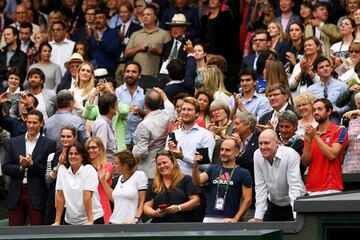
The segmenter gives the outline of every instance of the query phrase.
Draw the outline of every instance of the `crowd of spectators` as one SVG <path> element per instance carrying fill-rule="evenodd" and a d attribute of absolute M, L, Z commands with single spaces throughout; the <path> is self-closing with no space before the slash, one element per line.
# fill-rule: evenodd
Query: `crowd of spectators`
<path fill-rule="evenodd" d="M 238 1 L 136 0 L 0 0 L 0 198 L 7 199 L 9 225 L 54 225 L 129 224 L 147 222 L 235 222 L 292 221 L 297 218 L 293 203 L 299 196 L 336 193 L 343 191 L 342 173 L 360 173 L 360 158 L 357 152 L 360 138 L 360 0 L 242 0 Z"/>

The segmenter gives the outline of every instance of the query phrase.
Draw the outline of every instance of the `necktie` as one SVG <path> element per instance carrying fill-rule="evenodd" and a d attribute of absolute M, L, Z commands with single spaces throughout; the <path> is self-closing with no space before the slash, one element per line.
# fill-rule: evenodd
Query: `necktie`
<path fill-rule="evenodd" d="M 178 48 L 177 44 L 178 46 L 178 41 L 174 40 L 175 42 L 174 48 L 172 50 L 169 57 L 171 61 L 171 59 L 176 59 L 178 52 Z"/>
<path fill-rule="evenodd" d="M 121 32 L 122 36 L 126 37 L 125 36 L 125 27 L 126 27 L 124 23 L 122 26 Z"/>
<path fill-rule="evenodd" d="M 329 98 L 328 97 L 328 89 L 327 85 L 326 85 L 323 90 L 323 94 L 325 99 Z"/>
<path fill-rule="evenodd" d="M 278 119 L 279 113 L 278 111 L 274 111 L 274 112 L 270 121 L 270 122 L 273 126 L 275 129 L 278 123 Z"/>

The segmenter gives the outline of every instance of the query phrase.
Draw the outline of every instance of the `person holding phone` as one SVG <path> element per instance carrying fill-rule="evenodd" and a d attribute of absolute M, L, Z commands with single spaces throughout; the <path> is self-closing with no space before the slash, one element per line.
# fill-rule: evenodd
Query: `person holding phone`
<path fill-rule="evenodd" d="M 7 85 L 8 87 L 0 90 L 0 94 L 2 94 L 6 92 L 8 93 L 8 101 L 7 103 L 2 105 L 2 110 L 10 115 L 10 117 L 17 118 L 19 117 L 18 108 L 18 103 L 20 99 L 20 89 L 21 91 L 20 85 L 21 77 L 20 72 L 18 68 L 15 67 L 10 69 L 8 72 Z"/>
<path fill-rule="evenodd" d="M 199 163 L 203 157 L 199 154 L 195 154 L 194 159 L 194 165 L 192 175 L 193 183 L 197 186 L 199 186 L 209 182 L 209 203 L 203 223 L 216 222 L 232 223 L 240 221 L 250 206 L 252 199 L 252 181 L 250 173 L 248 170 L 240 167 L 236 164 L 236 158 L 240 153 L 240 146 L 236 139 L 232 137 L 227 137 L 222 142 L 220 150 L 220 155 L 222 164 L 214 164 L 208 167 L 205 172 L 199 174 Z"/>
<path fill-rule="evenodd" d="M 151 218 L 153 223 L 164 222 L 192 222 L 194 218 L 194 214 L 193 210 L 200 205 L 199 189 L 193 185 L 191 177 L 182 173 L 175 157 L 170 151 L 157 152 L 155 159 L 156 163 L 156 171 L 154 180 L 148 189 L 144 207 L 144 213 Z"/>

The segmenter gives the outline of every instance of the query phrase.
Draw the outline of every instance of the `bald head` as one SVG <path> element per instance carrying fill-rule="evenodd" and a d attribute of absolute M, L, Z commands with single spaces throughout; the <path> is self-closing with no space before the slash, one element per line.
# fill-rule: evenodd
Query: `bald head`
<path fill-rule="evenodd" d="M 149 110 L 154 111 L 160 109 L 161 104 L 162 102 L 160 94 L 155 90 L 153 89 L 151 89 L 146 92 L 145 99 L 144 98 L 145 105 Z"/>
<path fill-rule="evenodd" d="M 260 134 L 259 139 L 259 148 L 261 153 L 264 158 L 271 162 L 272 162 L 275 155 L 277 151 L 278 145 L 278 139 L 277 135 L 275 131 L 271 129 L 266 129 Z"/>

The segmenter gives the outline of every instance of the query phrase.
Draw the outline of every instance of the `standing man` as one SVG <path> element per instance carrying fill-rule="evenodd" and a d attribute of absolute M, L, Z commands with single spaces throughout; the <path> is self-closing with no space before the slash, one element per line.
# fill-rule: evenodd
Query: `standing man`
<path fill-rule="evenodd" d="M 131 35 L 130 39 L 125 51 L 125 58 L 132 58 L 136 61 L 139 62 L 142 67 L 142 78 L 140 81 L 139 85 L 143 87 L 150 88 L 154 86 L 160 86 L 156 78 L 158 74 L 159 70 L 160 62 L 160 58 L 164 44 L 172 39 L 171 38 L 168 32 L 156 26 L 157 18 L 156 14 L 157 10 L 153 5 L 149 5 L 144 8 L 143 14 L 143 18 L 144 28 L 136 32 Z"/>
<path fill-rule="evenodd" d="M 93 124 L 92 136 L 100 137 L 104 144 L 107 154 L 107 158 L 109 162 L 115 162 L 115 155 L 117 152 L 117 147 L 115 131 L 113 125 L 112 120 L 116 113 L 118 109 L 118 103 L 117 99 L 115 95 L 110 93 L 105 93 L 99 96 L 98 105 L 100 114 Z"/>
<path fill-rule="evenodd" d="M 187 175 L 191 175 L 194 164 L 193 156 L 197 151 L 197 149 L 204 148 L 208 148 L 209 159 L 212 159 L 213 152 L 215 147 L 215 141 L 211 132 L 199 126 L 196 122 L 198 116 L 200 111 L 200 107 L 196 99 L 192 97 L 185 97 L 182 104 L 181 109 L 180 117 L 181 117 L 182 124 L 180 128 L 174 131 L 175 137 L 177 144 L 173 140 L 175 139 L 169 139 L 168 144 L 169 150 L 175 154 L 177 158 L 179 166 L 182 172 Z M 205 167 L 200 170 L 204 171 Z"/>
<path fill-rule="evenodd" d="M 200 160 L 202 159 L 202 155 L 196 154 L 194 158 L 194 165 L 192 173 L 193 183 L 198 186 L 209 182 L 209 205 L 203 222 L 207 223 L 212 222 L 217 222 L 234 223 L 240 221 L 243 216 L 251 205 L 252 185 L 251 177 L 249 171 L 238 166 L 235 161 L 240 152 L 240 146 L 234 138 L 225 138 L 221 145 L 220 155 L 222 163 L 221 165 L 212 165 L 206 169 L 206 171 L 200 174 L 198 169 Z"/>
<path fill-rule="evenodd" d="M 108 16 L 106 11 L 102 9 L 96 9 L 95 14 L 95 29 L 87 28 L 87 37 L 90 42 L 90 51 L 92 56 L 96 62 L 99 68 L 106 68 L 108 72 L 109 76 L 115 77 L 116 65 L 118 60 L 119 54 L 119 38 L 118 31 L 107 26 L 107 20 L 108 22 L 107 16 Z"/>
<path fill-rule="evenodd" d="M 306 91 L 312 95 L 318 98 L 324 98 L 329 99 L 333 106 L 333 111 L 331 115 L 331 120 L 338 124 L 340 123 L 341 116 L 349 109 L 349 105 L 346 105 L 340 108 L 336 106 L 336 102 L 340 95 L 348 91 L 348 86 L 347 84 L 332 77 L 332 73 L 333 69 L 329 59 L 323 56 L 319 56 L 313 63 L 313 68 L 316 73 L 320 78 L 320 82 L 315 83 L 308 87 Z"/>
<path fill-rule="evenodd" d="M 259 148 L 254 154 L 255 189 L 256 195 L 255 213 L 254 217 L 248 221 L 252 222 L 273 221 L 293 221 L 296 216 L 293 212 L 294 201 L 296 198 L 305 194 L 305 189 L 301 178 L 299 164 L 300 166 L 300 157 L 298 153 L 291 148 L 283 146 L 279 146 L 277 135 L 273 129 L 266 129 L 259 135 Z"/>
<path fill-rule="evenodd" d="M 139 156 L 141 160 L 139 164 L 139 169 L 145 172 L 147 178 L 153 179 L 155 174 L 156 167 L 155 158 L 156 153 L 164 149 L 166 144 L 167 132 L 169 126 L 176 118 L 176 112 L 172 103 L 168 99 L 165 93 L 160 88 L 155 88 L 148 91 L 145 96 L 145 106 L 147 114 L 143 121 L 139 123 L 134 134 L 134 146 L 132 152 L 135 156 Z M 164 109 L 160 109 L 162 102 L 164 105 Z"/>
<path fill-rule="evenodd" d="M 339 192 L 343 190 L 342 174 L 341 173 L 343 156 L 342 156 L 343 152 L 347 145 L 348 138 L 348 134 L 345 127 L 336 125 L 330 121 L 330 115 L 332 112 L 333 107 L 331 103 L 328 99 L 320 98 L 315 101 L 313 107 L 315 120 L 319 123 L 318 127 L 315 129 L 310 125 L 305 126 L 305 136 L 304 151 L 301 158 L 304 166 L 309 166 L 309 170 L 306 179 L 306 191 L 311 195 Z"/>
<path fill-rule="evenodd" d="M 24 81 L 26 76 L 27 62 L 27 55 L 21 51 L 19 44 L 18 46 L 19 31 L 15 27 L 11 26 L 4 27 L 3 36 L 4 41 L 5 39 L 6 46 L 0 52 L 0 87 L 7 87 L 7 82 L 5 81 L 7 72 L 8 72 L 9 68 L 15 67 L 19 68 L 21 85 L 22 85 Z"/>
<path fill-rule="evenodd" d="M 9 175 L 11 177 L 7 200 L 7 204 L 9 213 L 9 226 L 25 226 L 27 217 L 29 216 L 30 225 L 40 225 L 44 223 L 44 211 L 47 189 L 45 180 L 45 176 L 48 156 L 56 151 L 56 143 L 53 141 L 41 135 L 40 131 L 43 124 L 43 118 L 42 113 L 36 110 L 32 110 L 28 114 L 26 122 L 27 130 L 25 134 L 11 139 L 10 146 L 6 153 L 2 169 L 5 175 Z"/>
<path fill-rule="evenodd" d="M 26 54 L 31 53 L 29 50 L 34 47 L 34 43 L 31 39 L 32 30 L 32 26 L 30 23 L 26 22 L 20 24 L 20 47 L 22 51 Z M 35 52 L 34 53 L 35 55 Z"/>
<path fill-rule="evenodd" d="M 118 99 L 123 103 L 128 105 L 131 111 L 128 113 L 126 127 L 126 147 L 130 150 L 132 150 L 133 144 L 133 135 L 138 125 L 143 119 L 146 114 L 145 112 L 144 99 L 144 91 L 138 84 L 139 79 L 141 75 L 141 67 L 139 63 L 134 61 L 129 61 L 125 66 L 124 79 L 125 77 L 125 83 L 116 89 L 115 93 Z"/>
<path fill-rule="evenodd" d="M 62 72 L 62 76 L 65 74 L 66 70 L 64 64 L 64 63 L 70 59 L 75 43 L 72 41 L 66 38 L 66 27 L 65 23 L 61 21 L 54 22 L 51 28 L 53 40 L 49 43 L 52 47 L 51 58 L 51 62 L 58 64 L 60 67 Z"/>
<path fill-rule="evenodd" d="M 270 106 L 269 101 L 266 97 L 261 94 L 257 93 L 255 88 L 257 83 L 256 76 L 256 72 L 251 69 L 243 69 L 240 73 L 239 77 L 240 79 L 240 93 L 234 95 L 230 97 L 229 102 L 229 108 L 231 109 L 230 118 L 232 118 L 236 113 L 243 112 L 248 112 L 259 118 L 263 115 L 271 110 Z"/>
<path fill-rule="evenodd" d="M 125 58 L 125 50 L 130 38 L 133 33 L 141 29 L 142 29 L 142 27 L 136 23 L 131 20 L 132 15 L 134 10 L 132 3 L 128 2 L 124 2 L 126 3 L 121 4 L 119 8 L 120 12 L 120 16 L 122 21 L 122 24 L 115 29 L 117 29 L 119 33 L 120 48 L 119 55 L 120 53 L 119 60 L 119 65 L 117 66 L 116 73 L 116 81 L 121 83 L 122 85 L 124 82 L 124 66 L 128 59 Z"/>

